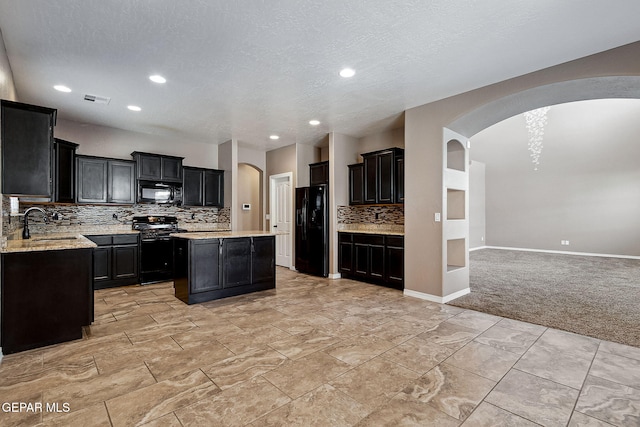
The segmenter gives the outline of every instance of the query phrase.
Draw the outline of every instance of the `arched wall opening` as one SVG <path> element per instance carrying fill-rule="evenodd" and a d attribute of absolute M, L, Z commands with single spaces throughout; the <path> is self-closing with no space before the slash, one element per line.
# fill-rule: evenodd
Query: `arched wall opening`
<path fill-rule="evenodd" d="M 530 134 L 526 119 L 520 114 L 504 120 L 476 134 L 471 138 L 470 207 L 470 248 L 495 247 L 605 255 L 617 257 L 640 257 L 640 243 L 636 237 L 640 232 L 640 170 L 637 166 L 640 150 L 637 140 L 640 129 L 640 99 L 609 98 L 557 104 L 548 108 L 535 135 Z M 541 136 L 535 160 L 531 136 Z"/>
<path fill-rule="evenodd" d="M 640 99 L 640 76 L 604 76 L 559 82 L 537 87 L 511 94 L 482 105 L 458 118 L 444 127 L 442 132 L 445 136 L 446 153 L 442 166 L 445 171 L 450 170 L 465 171 L 469 169 L 467 164 L 469 145 L 462 144 L 456 139 L 446 138 L 447 132 L 457 133 L 462 137 L 469 138 L 489 127 L 506 119 L 538 108 L 585 100 L 608 99 Z M 443 267 L 441 272 L 442 292 L 442 302 L 454 299 L 469 292 L 468 283 L 469 269 L 459 261 L 456 265 L 456 275 L 465 275 L 451 281 L 452 271 L 450 258 L 468 260 L 470 234 L 468 223 L 464 233 L 453 240 L 449 231 L 448 219 L 456 219 L 445 216 L 441 234 Z M 446 213 L 451 204 L 451 197 L 457 194 L 449 189 L 447 183 L 447 174 L 445 172 L 442 199 L 442 211 Z M 556 239 L 564 245 L 571 239 Z M 454 251 L 451 249 L 453 241 L 459 242 Z M 460 159 L 465 159 L 464 169 L 460 165 Z M 629 252 L 624 255 L 634 255 Z"/>
<path fill-rule="evenodd" d="M 640 41 L 565 63 L 557 65 L 437 101 L 405 110 L 405 294 L 442 303 L 453 299 L 459 290 L 455 287 L 449 287 L 444 279 L 443 261 L 446 257 L 443 221 L 435 220 L 446 208 L 445 166 L 446 146 L 443 142 L 444 131 L 454 130 L 464 141 L 481 130 L 506 118 L 543 106 L 585 99 L 620 98 L 640 98 Z"/>

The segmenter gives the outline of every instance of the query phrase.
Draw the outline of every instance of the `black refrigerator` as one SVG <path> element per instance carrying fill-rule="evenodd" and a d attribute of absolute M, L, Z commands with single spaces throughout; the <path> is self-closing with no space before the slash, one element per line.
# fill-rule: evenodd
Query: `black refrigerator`
<path fill-rule="evenodd" d="M 295 266 L 297 270 L 303 273 L 324 277 L 328 277 L 329 261 L 328 186 L 323 184 L 307 187 L 296 188 L 296 216 L 295 239 Z"/>

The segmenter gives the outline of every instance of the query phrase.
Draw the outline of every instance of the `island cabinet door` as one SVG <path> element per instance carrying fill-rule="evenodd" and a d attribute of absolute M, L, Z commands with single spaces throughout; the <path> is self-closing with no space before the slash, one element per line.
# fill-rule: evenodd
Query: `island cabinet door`
<path fill-rule="evenodd" d="M 190 258 L 191 262 L 190 269 L 190 293 L 199 293 L 219 289 L 221 288 L 220 273 L 220 245 L 223 240 L 217 239 L 202 241 L 193 241 L 192 243 Z"/>
<path fill-rule="evenodd" d="M 247 237 L 245 238 L 235 238 L 223 239 L 222 250 L 222 258 L 221 263 L 223 267 L 222 275 L 223 279 L 223 288 L 248 285 L 251 283 L 251 238 Z"/>
<path fill-rule="evenodd" d="M 267 237 L 252 237 L 252 283 L 262 283 L 273 282 L 275 279 L 275 236 L 269 236 Z"/>

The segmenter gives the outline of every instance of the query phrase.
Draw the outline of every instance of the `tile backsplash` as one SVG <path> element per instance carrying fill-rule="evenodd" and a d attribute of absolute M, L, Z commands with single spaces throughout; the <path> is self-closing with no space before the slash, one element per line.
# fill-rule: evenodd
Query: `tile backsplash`
<path fill-rule="evenodd" d="M 64 232 L 64 227 L 131 225 L 133 216 L 150 215 L 167 215 L 176 216 L 180 224 L 196 225 L 201 224 L 216 224 L 220 228 L 228 228 L 230 223 L 230 208 L 180 207 L 145 204 L 121 206 L 101 205 L 73 205 L 61 204 L 51 205 L 20 203 L 20 213 L 32 206 L 38 206 L 46 211 L 50 219 L 48 223 L 44 222 L 42 215 L 34 213 L 29 216 L 29 226 L 32 233 L 57 232 Z M 2 209 L 3 213 L 2 224 L 3 235 L 8 236 L 23 226 L 22 217 L 14 216 L 9 217 L 10 207 L 10 201 L 8 196 L 2 196 Z M 57 220 L 51 219 L 55 212 L 58 216 Z"/>
<path fill-rule="evenodd" d="M 404 231 L 404 205 L 394 205 L 372 206 L 362 205 L 360 206 L 338 206 L 337 211 L 337 221 L 339 230 L 354 229 L 395 231 Z"/>

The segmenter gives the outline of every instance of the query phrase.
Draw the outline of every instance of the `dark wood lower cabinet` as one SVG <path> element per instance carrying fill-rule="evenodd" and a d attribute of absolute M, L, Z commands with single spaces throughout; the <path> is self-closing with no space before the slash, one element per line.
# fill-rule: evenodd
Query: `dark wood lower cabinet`
<path fill-rule="evenodd" d="M 86 236 L 99 246 L 93 250 L 93 260 L 94 272 L 93 277 L 94 289 L 100 289 L 135 284 L 139 282 L 139 234 L 124 234 L 122 235 L 108 235 Z"/>
<path fill-rule="evenodd" d="M 3 354 L 7 354 L 76 339 L 82 338 L 82 326 L 90 325 L 93 320 L 92 257 L 92 248 L 12 253 L 2 254 L 2 285 L 1 342 Z"/>
<path fill-rule="evenodd" d="M 201 239 L 173 238 L 174 256 L 174 279 L 175 297 L 188 304 L 193 304 L 247 293 L 275 288 L 275 236 L 260 236 L 258 237 L 241 237 L 214 239 Z"/>
<path fill-rule="evenodd" d="M 404 251 L 403 236 L 394 236 L 359 233 L 352 233 L 340 232 L 339 237 L 339 271 L 343 277 L 354 279 L 404 290 Z"/>

